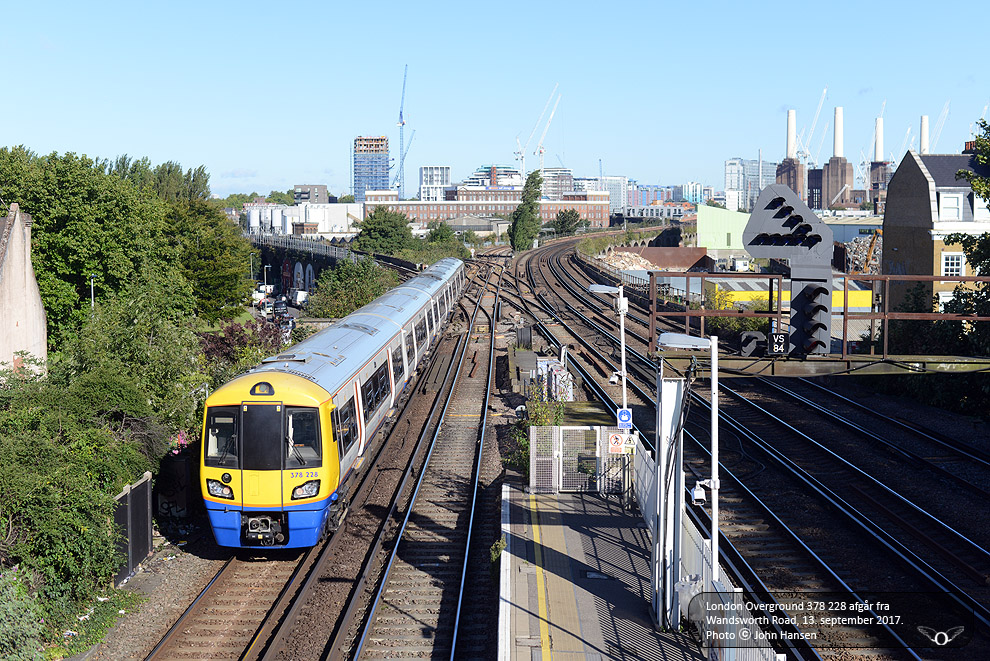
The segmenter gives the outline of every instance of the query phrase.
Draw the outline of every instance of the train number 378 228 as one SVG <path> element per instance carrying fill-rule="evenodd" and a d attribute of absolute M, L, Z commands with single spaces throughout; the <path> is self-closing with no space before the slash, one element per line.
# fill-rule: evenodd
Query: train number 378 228
<path fill-rule="evenodd" d="M 290 473 L 290 478 L 297 478 L 318 477 L 318 473 L 315 471 L 294 471 Z"/>

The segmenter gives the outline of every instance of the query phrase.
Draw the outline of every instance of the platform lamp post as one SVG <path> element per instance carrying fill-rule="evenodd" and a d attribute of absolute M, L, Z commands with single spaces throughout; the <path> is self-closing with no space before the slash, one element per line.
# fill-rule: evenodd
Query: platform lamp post
<path fill-rule="evenodd" d="M 95 309 L 95 280 L 96 274 L 90 274 L 91 294 L 91 309 Z"/>
<path fill-rule="evenodd" d="M 249 276 L 252 281 L 254 277 L 253 272 L 253 258 L 255 255 L 254 251 L 249 254 L 250 258 L 250 272 Z"/>
<path fill-rule="evenodd" d="M 656 504 L 653 558 L 653 604 L 658 621 L 663 621 L 672 626 L 669 615 L 675 613 L 671 594 L 677 582 L 679 535 L 679 508 L 674 508 L 675 520 L 667 523 L 673 524 L 675 533 L 670 573 L 662 568 L 667 536 L 659 531 L 665 530 L 663 518 L 668 510 L 668 503 L 662 502 L 662 497 L 668 497 L 662 481 L 665 471 L 671 471 L 675 477 L 674 503 L 678 503 L 683 493 L 683 485 L 679 485 L 682 465 L 666 466 L 667 461 L 677 461 L 681 456 L 680 452 L 666 453 L 667 457 L 661 456 L 660 450 L 665 447 L 662 437 L 662 413 L 659 409 L 662 405 L 663 363 L 662 356 L 658 366 L 657 381 L 658 418 L 655 463 L 655 486 L 654 495 Z M 712 582 L 720 581 L 718 542 L 719 441 L 718 436 L 718 337 L 703 338 L 676 333 L 661 333 L 658 339 L 658 349 L 698 350 L 709 349 L 711 356 L 711 479 L 698 482 L 698 486 L 708 486 L 711 491 L 711 518 Z M 664 591 L 663 584 L 666 576 L 669 589 Z M 705 585 L 701 588 L 706 591 L 711 588 Z M 672 425 L 671 434 L 677 432 Z"/>
<path fill-rule="evenodd" d="M 264 280 L 265 290 L 267 294 L 267 273 L 269 268 L 270 270 L 271 266 L 269 265 L 265 265 L 264 268 Z"/>
<path fill-rule="evenodd" d="M 593 284 L 588 287 L 588 291 L 592 293 L 604 293 L 615 294 L 616 298 L 614 308 L 619 317 L 620 333 L 620 372 L 622 391 L 622 409 L 627 409 L 626 374 L 626 360 L 624 323 L 624 319 L 628 309 L 628 300 L 624 295 L 622 285 L 616 286 Z"/>

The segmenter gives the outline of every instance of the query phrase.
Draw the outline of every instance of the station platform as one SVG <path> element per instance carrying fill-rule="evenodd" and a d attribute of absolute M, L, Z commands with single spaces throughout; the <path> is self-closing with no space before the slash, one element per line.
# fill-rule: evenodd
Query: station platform
<path fill-rule="evenodd" d="M 640 515 L 624 511 L 616 497 L 607 498 L 594 494 L 528 494 L 518 485 L 503 485 L 502 530 L 507 544 L 502 555 L 498 661 L 654 660 L 659 661 L 704 660 L 698 645 L 685 634 L 661 632 L 654 627 L 650 609 L 650 537 Z"/>

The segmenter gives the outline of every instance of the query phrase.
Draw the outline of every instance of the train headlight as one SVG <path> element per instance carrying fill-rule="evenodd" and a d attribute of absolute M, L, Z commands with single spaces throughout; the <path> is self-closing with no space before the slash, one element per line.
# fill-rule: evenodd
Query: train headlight
<path fill-rule="evenodd" d="M 293 500 L 314 497 L 319 493 L 320 484 L 320 480 L 311 480 L 293 489 L 291 497 Z"/>
<path fill-rule="evenodd" d="M 208 493 L 212 496 L 220 498 L 233 500 L 234 496 L 232 488 L 216 480 L 210 479 L 206 479 Z"/>

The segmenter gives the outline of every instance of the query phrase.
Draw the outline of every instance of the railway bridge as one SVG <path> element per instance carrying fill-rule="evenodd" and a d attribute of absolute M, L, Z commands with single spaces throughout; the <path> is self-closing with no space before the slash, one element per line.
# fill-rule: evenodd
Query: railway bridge
<path fill-rule="evenodd" d="M 274 284 L 276 293 L 284 293 L 293 288 L 311 291 L 314 283 L 324 268 L 332 267 L 343 260 L 356 260 L 358 254 L 345 247 L 333 245 L 331 243 L 292 236 L 261 234 L 253 234 L 248 236 L 253 248 L 252 269 L 258 280 L 270 284 Z"/>

